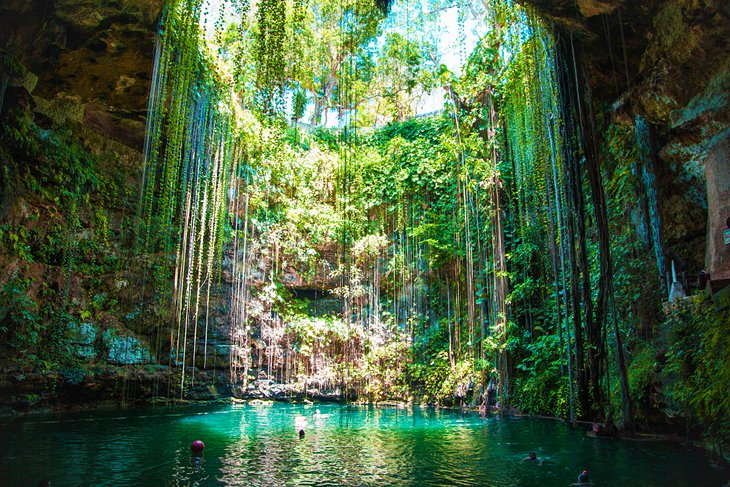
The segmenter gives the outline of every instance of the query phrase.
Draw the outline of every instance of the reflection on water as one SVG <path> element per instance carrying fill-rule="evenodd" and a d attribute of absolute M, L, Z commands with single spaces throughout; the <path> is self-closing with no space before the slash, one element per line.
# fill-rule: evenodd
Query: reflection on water
<path fill-rule="evenodd" d="M 411 410 L 329 405 L 258 404 L 184 409 L 161 409 L 110 414 L 93 414 L 29 419 L 0 423 L 0 433 L 4 449 L 0 450 L 0 485 L 36 485 L 41 478 L 50 478 L 55 486 L 200 485 L 300 486 L 329 485 L 366 486 L 394 485 L 413 486 L 566 486 L 576 481 L 578 473 L 587 468 L 594 485 L 689 486 L 699 485 L 720 486 L 729 479 L 728 472 L 712 466 L 703 452 L 666 442 L 630 442 L 586 438 L 583 430 L 555 422 L 478 416 L 419 408 Z M 189 447 L 193 439 L 202 439 L 207 446 L 202 457 L 191 456 Z M 300 440 L 295 427 L 298 415 L 307 418 L 305 436 Z M 521 462 L 525 455 L 533 449 L 543 462 Z"/>

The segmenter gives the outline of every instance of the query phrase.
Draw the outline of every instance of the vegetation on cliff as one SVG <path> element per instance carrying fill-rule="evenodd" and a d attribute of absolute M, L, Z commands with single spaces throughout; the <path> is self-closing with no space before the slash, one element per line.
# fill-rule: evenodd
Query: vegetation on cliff
<path fill-rule="evenodd" d="M 593 101 L 580 42 L 509 0 L 489 0 L 478 11 L 483 34 L 459 71 L 447 67 L 429 33 L 440 18 L 434 11 L 403 27 L 397 21 L 419 13 L 389 2 L 261 0 L 258 4 L 169 0 L 162 12 L 155 54 L 144 149 L 140 154 L 85 129 L 79 100 L 34 98 L 21 80 L 28 74 L 14 56 L 5 56 L 2 107 L 2 190 L 0 331 L 7 356 L 3 368 L 19 383 L 26 373 L 43 373 L 75 385 L 115 364 L 162 364 L 167 379 L 157 395 L 185 398 L 200 379 L 194 370 L 228 370 L 235 394 L 243 394 L 261 378 L 354 399 L 405 400 L 446 405 L 494 403 L 526 412 L 650 428 L 679 418 L 688 429 L 698 426 L 718 444 L 728 443 L 727 311 L 717 313 L 700 295 L 660 307 L 671 283 L 664 280 L 668 265 L 660 233 L 653 152 L 644 120 Z M 436 90 L 444 95 L 443 111 L 414 118 L 417 100 Z M 465 30 L 465 14 L 460 10 L 458 28 Z"/>

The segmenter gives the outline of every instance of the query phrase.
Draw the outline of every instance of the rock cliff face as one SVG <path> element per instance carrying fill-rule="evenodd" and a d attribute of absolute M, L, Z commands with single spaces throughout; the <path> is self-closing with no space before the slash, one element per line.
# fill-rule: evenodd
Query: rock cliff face
<path fill-rule="evenodd" d="M 576 48 L 587 64 L 594 100 L 606 110 L 644 117 L 653 127 L 659 186 L 659 205 L 666 251 L 681 261 L 679 270 L 694 273 L 704 266 L 718 284 L 730 281 L 730 248 L 722 238 L 730 213 L 730 4 L 726 0 L 522 0 L 555 22 L 556 27 L 574 37 Z M 99 168 L 121 193 L 139 187 L 146 112 L 155 43 L 155 30 L 165 0 L 6 0 L 0 3 L 0 47 L 20 62 L 20 68 L 1 67 L 0 115 L 14 107 L 29 111 L 44 130 L 68 133 L 87 153 L 102 162 Z M 120 328 L 119 318 L 103 311 L 103 290 L 117 290 L 129 303 L 143 296 L 120 271 L 117 275 L 65 275 L 57 256 L 49 254 L 38 241 L 37 248 L 29 244 L 37 260 L 22 267 L 14 256 L 0 255 L 0 286 L 19 273 L 48 283 L 47 290 L 32 282 L 27 291 L 31 298 L 60 293 L 70 280 L 72 306 L 92 311 L 98 322 L 80 320 L 84 331 L 94 330 L 94 339 L 79 335 L 78 353 L 111 353 L 118 363 L 151 360 L 144 323 L 115 338 L 104 334 L 112 326 Z M 18 174 L 0 175 L 0 217 L 14 225 L 23 226 L 43 241 L 52 236 L 52 225 L 68 223 L 59 217 L 59 208 L 35 196 L 17 191 Z M 90 212 L 80 215 L 80 247 L 109 220 L 108 255 L 121 254 L 126 243 L 121 233 L 113 235 L 129 216 L 135 197 L 109 202 L 103 216 Z M 319 292 L 336 286 L 320 272 L 306 274 L 294 268 L 283 270 L 285 285 L 297 294 L 318 299 Z M 217 305 L 214 312 L 208 352 L 218 360 L 218 370 L 225 369 L 228 350 L 225 305 Z M 37 173 L 48 160 L 20 161 Z M 323 258 L 334 265 L 333 249 L 322 249 Z M 328 309 L 338 305 L 325 298 L 320 304 Z M 115 352 L 122 344 L 126 354 Z M 220 290 L 221 304 L 226 292 Z"/>
<path fill-rule="evenodd" d="M 55 0 L 11 0 L 0 4 L 0 46 L 18 58 L 35 79 L 33 96 L 47 100 L 70 97 L 83 105 L 83 122 L 111 138 L 137 149 L 141 149 L 144 136 L 144 123 L 151 76 L 156 26 L 164 0 L 125 0 L 112 2 Z"/>
<path fill-rule="evenodd" d="M 664 246 L 671 260 L 678 259 L 679 270 L 695 273 L 704 267 L 716 283 L 730 281 L 730 246 L 723 244 L 723 232 L 727 227 L 730 154 L 727 143 L 730 131 L 730 3 L 723 0 L 650 0 L 638 2 L 618 0 L 522 0 L 554 21 L 558 28 L 572 35 L 588 67 L 593 97 L 599 104 L 613 105 L 610 109 L 644 117 L 653 127 L 658 166 L 659 200 Z"/>
<path fill-rule="evenodd" d="M 155 44 L 155 30 L 164 0 L 125 0 L 112 2 L 51 0 L 11 1 L 0 2 L 0 162 L 3 169 L 0 179 L 0 248 L 0 312 L 3 322 L 0 349 L 0 406 L 37 406 L 51 400 L 115 399 L 126 400 L 139 384 L 139 397 L 146 397 L 163 382 L 175 384 L 169 373 L 151 364 L 158 360 L 150 324 L 138 318 L 144 292 L 137 278 L 124 270 L 141 173 L 146 110 Z M 64 349 L 51 345 L 64 336 Z"/>

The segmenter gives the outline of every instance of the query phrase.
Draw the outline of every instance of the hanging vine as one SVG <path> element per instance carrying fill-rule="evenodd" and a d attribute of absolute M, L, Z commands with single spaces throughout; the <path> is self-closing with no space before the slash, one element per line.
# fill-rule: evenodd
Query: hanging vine
<path fill-rule="evenodd" d="M 141 206 L 144 225 L 141 232 L 144 254 L 157 256 L 150 266 L 155 299 L 162 323 L 158 334 L 157 353 L 169 356 L 170 364 L 179 365 L 181 397 L 184 392 L 187 365 L 207 365 L 208 307 L 212 288 L 219 274 L 222 257 L 228 190 L 238 171 L 241 133 L 231 95 L 203 47 L 200 21 L 202 1 L 173 0 L 166 4 L 157 43 L 149 109 Z M 171 323 L 168 343 L 162 343 L 161 335 L 168 319 Z"/>

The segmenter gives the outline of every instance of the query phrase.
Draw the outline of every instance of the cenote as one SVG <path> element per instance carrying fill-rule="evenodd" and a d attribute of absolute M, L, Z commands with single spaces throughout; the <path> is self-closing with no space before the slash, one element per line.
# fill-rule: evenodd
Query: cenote
<path fill-rule="evenodd" d="M 5 485 L 35 485 L 41 479 L 50 479 L 54 486 L 204 485 L 402 486 L 566 486 L 572 484 L 583 469 L 588 470 L 593 485 L 690 486 L 720 486 L 728 472 L 711 465 L 705 452 L 669 441 L 632 441 L 589 438 L 585 429 L 550 420 L 523 419 L 494 415 L 483 418 L 475 414 L 429 408 L 400 409 L 326 404 L 300 405 L 265 402 L 257 404 L 138 410 L 116 413 L 81 413 L 51 417 L 33 417 L 0 425 L 4 445 L 0 465 L 0 477 Z M 193 456 L 189 448 L 193 439 L 202 439 L 206 445 L 202 457 Z M 307 418 L 304 437 L 299 439 L 295 425 L 298 415 Z M 523 461 L 529 451 L 537 452 L 538 462 Z"/>
<path fill-rule="evenodd" d="M 730 82 L 730 1 L 719 0 L 0 0 L 0 486 L 11 485 L 130 485 L 565 486 L 577 481 L 584 468 L 593 485 L 730 485 Z M 191 456 L 193 439 L 206 443 L 203 457 Z M 294 428 L 299 416 L 309 421 L 302 439 Z M 381 408 L 384 404 L 424 405 L 413 409 Z M 521 461 L 533 450 L 539 461 Z"/>

